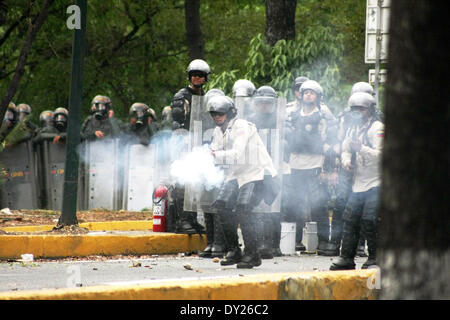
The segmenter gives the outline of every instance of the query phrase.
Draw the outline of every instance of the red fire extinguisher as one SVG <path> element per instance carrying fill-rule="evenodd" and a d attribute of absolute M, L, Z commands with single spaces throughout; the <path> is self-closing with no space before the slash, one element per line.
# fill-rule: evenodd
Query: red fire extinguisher
<path fill-rule="evenodd" d="M 163 185 L 159 185 L 155 190 L 153 194 L 153 204 L 154 202 L 153 211 L 153 232 L 165 232 L 166 228 L 166 220 L 168 209 L 168 188 Z"/>

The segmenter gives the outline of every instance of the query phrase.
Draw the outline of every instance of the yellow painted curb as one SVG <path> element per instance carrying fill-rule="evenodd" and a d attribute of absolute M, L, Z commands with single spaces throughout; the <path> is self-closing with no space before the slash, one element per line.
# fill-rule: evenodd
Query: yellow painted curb
<path fill-rule="evenodd" d="M 5 259 L 18 258 L 25 253 L 31 253 L 37 258 L 47 258 L 77 256 L 102 255 L 137 254 L 165 254 L 203 250 L 206 245 L 206 236 L 177 234 L 171 233 L 160 233 L 148 235 L 49 235 L 0 235 L 0 259 Z"/>
<path fill-rule="evenodd" d="M 291 299 L 306 300 L 318 299 L 323 300 L 346 299 L 375 299 L 375 293 L 371 284 L 377 272 L 374 268 L 370 270 L 319 272 L 279 273 L 229 278 L 181 281 L 169 281 L 162 283 L 150 283 L 137 285 L 117 286 L 96 286 L 81 288 L 56 289 L 32 291 L 8 292 L 0 292 L 0 300 L 16 300 L 20 299 L 33 300 L 43 299 L 48 300 L 70 299 L 81 300 L 135 300 L 139 299 L 152 300 L 275 300 Z"/>
<path fill-rule="evenodd" d="M 124 221 L 97 222 L 80 223 L 79 226 L 86 228 L 92 231 L 115 230 L 125 231 L 138 230 L 152 230 L 153 226 L 153 220 L 128 220 Z M 6 232 L 34 232 L 51 231 L 56 225 L 39 225 L 37 226 L 28 226 L 8 227 L 0 228 L 2 230 Z"/>

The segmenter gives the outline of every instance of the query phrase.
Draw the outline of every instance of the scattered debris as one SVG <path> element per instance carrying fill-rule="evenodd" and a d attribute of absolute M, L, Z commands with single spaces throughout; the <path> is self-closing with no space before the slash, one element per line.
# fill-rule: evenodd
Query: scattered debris
<path fill-rule="evenodd" d="M 66 234 L 71 234 L 75 235 L 82 234 L 86 234 L 90 232 L 91 231 L 87 228 L 81 227 L 80 226 L 76 224 L 77 225 L 60 226 L 56 226 L 50 231 L 45 232 L 47 233 Z"/>
<path fill-rule="evenodd" d="M 191 264 L 187 263 L 183 265 L 184 268 L 188 270 L 193 270 L 193 266 Z"/>
<path fill-rule="evenodd" d="M 33 262 L 34 260 L 34 258 L 33 254 L 25 253 L 27 254 L 22 254 L 21 256 L 22 260 L 21 258 L 19 261 L 24 262 Z"/>
<path fill-rule="evenodd" d="M 215 263 L 219 263 L 220 262 L 220 258 L 216 257 L 212 259 L 212 262 Z"/>
<path fill-rule="evenodd" d="M 132 266 L 129 267 L 140 267 L 142 266 L 141 262 L 136 261 L 132 259 L 129 260 L 132 262 Z"/>
<path fill-rule="evenodd" d="M 3 214 L 9 215 L 13 215 L 13 214 L 9 208 L 4 208 L 0 210 L 0 213 Z"/>

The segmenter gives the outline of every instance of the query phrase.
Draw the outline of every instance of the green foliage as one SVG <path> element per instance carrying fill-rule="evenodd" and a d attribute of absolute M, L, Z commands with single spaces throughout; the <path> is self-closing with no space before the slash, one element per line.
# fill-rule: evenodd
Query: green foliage
<path fill-rule="evenodd" d="M 273 47 L 267 44 L 264 37 L 261 33 L 255 36 L 250 42 L 250 47 L 245 61 L 246 71 L 239 74 L 237 70 L 222 72 L 212 79 L 210 86 L 224 88 L 227 93 L 237 79 L 244 78 L 253 82 L 255 86 L 270 85 L 289 100 L 294 99 L 292 89 L 294 79 L 299 76 L 306 76 L 319 82 L 324 90 L 324 95 L 331 108 L 336 107 L 342 108 L 343 100 L 341 85 L 341 78 L 342 54 L 344 47 L 342 34 L 334 35 L 328 27 L 317 26 L 308 28 L 297 34 L 295 40 L 280 40 Z"/>
<path fill-rule="evenodd" d="M 205 39 L 205 59 L 211 67 L 212 73 L 207 88 L 217 87 L 229 94 L 235 81 L 241 78 L 249 78 L 258 86 L 269 84 L 290 100 L 292 83 L 296 76 L 305 75 L 317 80 L 324 88 L 327 101 L 332 109 L 342 108 L 349 84 L 358 81 L 366 81 L 368 66 L 364 65 L 364 35 L 365 1 L 357 0 L 298 0 L 296 16 L 296 27 L 297 37 L 291 41 L 279 41 L 273 48 L 267 45 L 262 34 L 265 29 L 265 6 L 263 0 L 203 0 L 200 7 L 202 32 Z M 88 115 L 90 102 L 96 94 L 109 95 L 113 101 L 115 115 L 123 120 L 127 118 L 129 106 L 136 101 L 147 103 L 159 114 L 163 107 L 169 104 L 175 92 L 187 84 L 185 70 L 189 62 L 185 32 L 184 0 L 139 0 L 133 1 L 116 0 L 112 1 L 88 1 L 86 58 L 84 64 L 83 103 L 83 117 Z M 33 120 L 36 124 L 41 111 L 58 107 L 67 107 L 69 94 L 73 32 L 66 27 L 66 7 L 71 4 L 65 0 L 56 0 L 50 9 L 48 18 L 37 36 L 27 61 L 25 72 L 13 102 L 17 103 L 29 103 L 33 109 Z M 23 45 L 30 19 L 36 17 L 41 5 L 39 1 L 19 0 L 3 0 L 8 9 L 5 23 L 0 26 L 0 92 L 5 93 L 12 78 L 20 51 Z M 11 26 L 11 33 L 6 37 L 7 31 Z"/>

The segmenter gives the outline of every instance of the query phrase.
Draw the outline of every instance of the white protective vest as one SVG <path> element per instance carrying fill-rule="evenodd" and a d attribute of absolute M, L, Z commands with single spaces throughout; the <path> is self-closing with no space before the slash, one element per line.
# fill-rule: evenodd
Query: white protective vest
<path fill-rule="evenodd" d="M 356 127 L 356 137 L 362 144 L 360 151 L 356 153 L 356 167 L 354 173 L 354 180 L 352 186 L 352 192 L 364 192 L 374 187 L 380 186 L 381 182 L 381 176 L 380 167 L 384 133 L 384 125 L 379 121 L 370 122 L 370 121 L 360 127 Z M 350 143 L 354 134 L 355 128 L 350 128 L 347 133 L 342 145 L 342 156 L 341 154 L 342 164 L 344 167 L 350 164 L 352 155 L 350 147 Z"/>
<path fill-rule="evenodd" d="M 236 179 L 240 188 L 243 185 L 249 182 L 263 180 L 266 171 L 274 177 L 278 174 L 270 156 L 259 135 L 255 125 L 245 120 L 233 118 L 229 123 L 224 133 L 219 126 L 214 129 L 212 142 L 210 147 L 215 153 L 215 159 L 217 164 L 224 164 L 231 165 L 225 178 L 225 182 Z"/>

